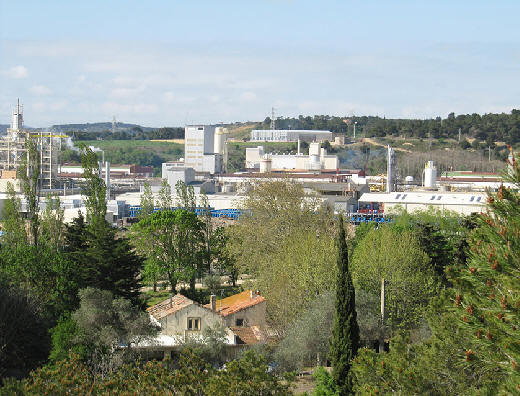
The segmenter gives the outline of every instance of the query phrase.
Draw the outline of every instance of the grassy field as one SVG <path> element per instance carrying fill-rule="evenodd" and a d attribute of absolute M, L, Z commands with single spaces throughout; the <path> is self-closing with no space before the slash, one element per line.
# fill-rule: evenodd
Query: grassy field
<path fill-rule="evenodd" d="M 119 149 L 126 150 L 137 150 L 150 151 L 158 154 L 174 156 L 179 154 L 183 155 L 184 151 L 184 145 L 176 142 L 164 141 L 134 140 L 91 140 L 87 141 L 80 141 L 87 145 L 91 145 L 107 151 Z M 176 159 L 175 157 L 170 159 Z"/>
<path fill-rule="evenodd" d="M 157 175 L 160 173 L 161 163 L 176 160 L 184 156 L 184 145 L 178 143 L 163 141 L 129 140 L 94 140 L 92 141 L 83 141 L 83 143 L 97 147 L 104 151 L 105 159 L 113 164 L 137 164 L 143 166 L 153 166 Z"/>
<path fill-rule="evenodd" d="M 229 135 L 231 139 L 241 140 L 245 138 L 249 138 L 250 137 L 250 133 L 253 129 L 257 129 L 260 124 L 258 123 L 247 123 L 249 124 L 239 126 L 237 127 L 228 127 Z"/>

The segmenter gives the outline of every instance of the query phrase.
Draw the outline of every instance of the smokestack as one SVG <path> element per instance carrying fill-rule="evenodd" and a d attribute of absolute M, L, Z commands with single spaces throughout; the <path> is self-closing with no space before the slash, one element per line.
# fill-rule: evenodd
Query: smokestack
<path fill-rule="evenodd" d="M 107 200 L 111 199 L 110 198 L 110 164 L 109 162 L 105 162 L 105 178 L 106 192 Z"/>
<path fill-rule="evenodd" d="M 388 193 L 393 192 L 394 177 L 394 150 L 389 146 L 388 145 L 387 160 L 387 181 L 386 192 Z"/>
<path fill-rule="evenodd" d="M 210 302 L 211 310 L 215 312 L 216 310 L 216 295 L 210 295 Z"/>

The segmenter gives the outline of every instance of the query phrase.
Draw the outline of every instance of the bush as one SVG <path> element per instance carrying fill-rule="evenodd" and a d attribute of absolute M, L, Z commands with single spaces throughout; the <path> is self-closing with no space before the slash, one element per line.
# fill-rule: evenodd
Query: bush
<path fill-rule="evenodd" d="M 318 367 L 315 371 L 313 375 L 316 380 L 316 386 L 312 396 L 335 396 L 340 395 L 335 385 L 331 374 L 322 367 Z"/>
<path fill-rule="evenodd" d="M 213 274 L 209 274 L 204 277 L 202 281 L 203 283 L 209 290 L 212 294 L 216 294 L 221 285 L 221 279 L 219 275 Z"/>

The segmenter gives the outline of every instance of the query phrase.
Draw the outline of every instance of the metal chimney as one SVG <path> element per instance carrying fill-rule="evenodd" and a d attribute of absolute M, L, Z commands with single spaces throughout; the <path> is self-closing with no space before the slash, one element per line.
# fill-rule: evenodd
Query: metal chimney
<path fill-rule="evenodd" d="M 394 150 L 389 146 L 388 145 L 387 160 L 387 179 L 386 192 L 388 193 L 393 192 L 394 188 L 393 187 L 395 181 L 394 180 Z"/>
<path fill-rule="evenodd" d="M 105 162 L 105 176 L 106 194 L 107 200 L 111 199 L 110 198 L 110 164 L 109 162 Z"/>

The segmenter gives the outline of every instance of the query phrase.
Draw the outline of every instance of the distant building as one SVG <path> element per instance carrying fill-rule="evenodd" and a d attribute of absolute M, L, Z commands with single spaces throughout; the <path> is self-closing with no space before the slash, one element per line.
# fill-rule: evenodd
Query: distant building
<path fill-rule="evenodd" d="M 24 129 L 23 120 L 23 107 L 18 101 L 15 109 L 13 110 L 10 128 L 7 128 L 7 135 L 0 138 L 0 172 L 7 172 L 2 177 L 3 180 L 12 179 L 10 182 L 15 185 L 15 189 L 20 189 L 22 185 L 18 182 L 12 183 L 12 180 L 16 180 L 16 175 L 11 171 L 15 171 L 27 160 L 28 154 L 28 145 L 29 141 L 33 141 L 36 146 L 39 165 L 39 187 L 42 189 L 50 189 L 59 187 L 58 174 L 58 168 L 59 158 L 62 146 L 62 138 L 68 137 L 63 135 L 56 135 L 51 133 L 40 131 L 28 131 Z M 6 183 L 0 183 L 0 191 L 5 191 Z"/>
<path fill-rule="evenodd" d="M 203 172 L 212 174 L 224 172 L 227 160 L 226 146 L 227 129 L 208 125 L 187 125 L 185 128 L 185 167 L 192 168 L 198 172 Z"/>
<path fill-rule="evenodd" d="M 295 142 L 299 140 L 310 142 L 322 142 L 326 140 L 331 141 L 333 137 L 332 132 L 320 130 L 276 130 L 253 130 L 251 133 L 251 141 L 266 142 Z"/>
<path fill-rule="evenodd" d="M 312 142 L 309 147 L 309 155 L 297 154 L 268 154 L 264 152 L 264 147 L 260 146 L 253 148 L 246 148 L 246 169 L 257 169 L 263 173 L 279 170 L 305 170 L 309 171 L 332 170 L 338 169 L 339 165 L 339 161 L 337 155 L 328 155 L 325 149 L 320 147 L 320 143 Z"/>
<path fill-rule="evenodd" d="M 431 207 L 442 211 L 447 210 L 455 212 L 464 215 L 468 215 L 472 213 L 479 213 L 484 211 L 487 203 L 487 194 L 480 192 L 449 192 L 427 191 L 406 191 L 402 192 L 380 193 L 366 193 L 361 196 L 359 200 L 359 205 L 368 208 L 377 208 L 387 214 L 395 212 L 400 208 L 412 213 L 415 211 L 426 210 Z"/>

